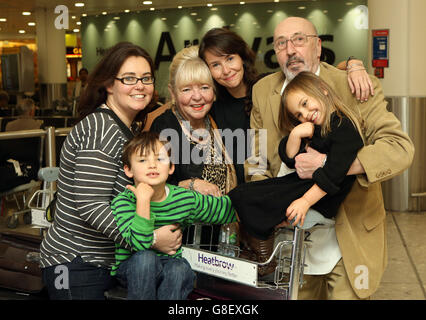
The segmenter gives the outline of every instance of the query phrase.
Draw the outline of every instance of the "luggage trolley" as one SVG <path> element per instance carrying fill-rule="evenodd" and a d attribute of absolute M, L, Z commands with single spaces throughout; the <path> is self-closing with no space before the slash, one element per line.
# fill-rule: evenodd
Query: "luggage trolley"
<path fill-rule="evenodd" d="M 39 170 L 38 175 L 39 179 L 43 181 L 43 188 L 35 192 L 30 199 L 28 205 L 31 210 L 32 224 L 45 229 L 49 228 L 54 217 L 49 217 L 46 211 L 47 208 L 54 198 L 55 192 L 54 185 L 53 185 L 58 178 L 59 172 L 59 167 L 46 167 Z"/>
<path fill-rule="evenodd" d="M 290 228 L 283 228 L 277 231 L 273 254 L 265 263 L 259 263 L 252 261 L 238 258 L 240 248 L 228 244 L 228 250 L 237 253 L 235 257 L 225 255 L 211 251 L 213 244 L 200 244 L 202 224 L 193 224 L 194 232 L 192 243 L 183 246 L 183 255 L 189 262 L 193 270 L 197 272 L 196 293 L 220 299 L 277 300 L 296 300 L 298 296 L 298 290 L 303 284 L 304 263 L 306 247 L 310 241 L 304 238 L 308 232 L 313 226 L 321 224 L 329 225 L 334 224 L 334 220 L 324 218 L 321 214 L 314 210 L 310 209 L 305 218 L 304 226 L 297 226 Z M 272 276 L 267 278 L 258 276 L 258 267 L 270 263 L 275 257 L 277 261 L 277 265 Z M 202 246 L 209 247 L 209 250 L 201 249 Z"/>

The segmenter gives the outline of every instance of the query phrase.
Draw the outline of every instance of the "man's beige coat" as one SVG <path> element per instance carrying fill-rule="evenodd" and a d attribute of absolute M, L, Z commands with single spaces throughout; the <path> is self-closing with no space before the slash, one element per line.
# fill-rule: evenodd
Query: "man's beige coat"
<path fill-rule="evenodd" d="M 380 283 L 381 278 L 387 264 L 386 229 L 385 212 L 380 182 L 391 178 L 401 173 L 411 164 L 414 154 L 414 147 L 408 135 L 402 131 L 400 122 L 394 115 L 386 109 L 387 103 L 384 98 L 383 90 L 377 78 L 371 76 L 374 87 L 375 96 L 369 98 L 368 102 L 359 103 L 350 91 L 346 71 L 341 71 L 325 63 L 320 63 L 320 76 L 331 86 L 347 105 L 360 110 L 363 123 L 363 137 L 365 146 L 358 152 L 358 158 L 367 173 L 359 175 L 351 191 L 341 206 L 336 219 L 336 233 L 346 272 L 354 290 L 360 298 L 365 298 L 374 293 Z M 246 161 L 245 168 L 247 181 L 254 181 L 276 176 L 281 166 L 281 161 L 277 152 L 279 142 L 283 136 L 278 129 L 278 118 L 281 101 L 280 93 L 285 79 L 281 71 L 263 78 L 253 87 L 253 109 L 251 115 L 251 129 L 267 129 L 267 144 L 256 132 L 254 141 L 255 145 L 253 156 Z M 267 149 L 267 157 L 262 156 L 258 153 L 262 148 Z"/>

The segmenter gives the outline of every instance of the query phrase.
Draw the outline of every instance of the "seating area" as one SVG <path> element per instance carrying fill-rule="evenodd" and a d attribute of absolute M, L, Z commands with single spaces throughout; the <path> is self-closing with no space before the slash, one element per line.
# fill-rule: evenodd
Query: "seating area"
<path fill-rule="evenodd" d="M 0 185 L 0 195 L 1 203 L 0 210 L 0 215 L 6 218 L 8 228 L 15 229 L 18 225 L 21 214 L 25 224 L 31 224 L 31 211 L 28 205 L 31 195 L 36 191 L 44 187 L 42 182 L 37 175 L 40 168 L 45 167 L 55 167 L 59 162 L 59 156 L 62 144 L 67 134 L 72 128 L 62 128 L 48 127 L 47 129 L 29 130 L 6 132 L 0 132 L 0 168 L 2 176 L 2 181 Z M 14 209 L 10 214 L 7 209 L 10 205 L 11 206 L 10 201 Z"/>
<path fill-rule="evenodd" d="M 77 122 L 78 118 L 71 116 L 51 115 L 53 116 L 35 116 L 34 119 L 43 121 L 42 129 L 45 128 L 52 126 L 56 128 L 65 128 L 74 126 Z M 5 132 L 5 129 L 8 122 L 12 121 L 17 119 L 19 117 L 13 116 L 9 116 L 5 117 L 0 117 L 0 132 Z"/>

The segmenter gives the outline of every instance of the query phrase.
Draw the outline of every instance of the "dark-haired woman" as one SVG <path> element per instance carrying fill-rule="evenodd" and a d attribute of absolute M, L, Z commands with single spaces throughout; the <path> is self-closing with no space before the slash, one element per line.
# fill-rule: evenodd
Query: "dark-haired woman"
<path fill-rule="evenodd" d="M 128 42 L 123 42 L 113 46 L 97 65 L 89 77 L 87 88 L 80 99 L 79 110 L 83 119 L 73 128 L 64 143 L 61 154 L 55 219 L 41 245 L 41 267 L 43 271 L 43 279 L 51 299 L 104 299 L 104 292 L 114 284 L 114 280 L 110 275 L 110 270 L 115 261 L 115 243 L 126 246 L 110 210 L 110 202 L 116 195 L 124 190 L 127 184 L 132 183 L 126 176 L 122 168 L 121 156 L 123 145 L 138 130 L 136 123 L 143 123 L 152 104 L 154 89 L 153 63 L 148 53 L 143 49 Z M 177 226 L 166 226 L 156 230 L 155 249 L 172 255 L 181 243 L 181 231 L 173 232 Z"/>

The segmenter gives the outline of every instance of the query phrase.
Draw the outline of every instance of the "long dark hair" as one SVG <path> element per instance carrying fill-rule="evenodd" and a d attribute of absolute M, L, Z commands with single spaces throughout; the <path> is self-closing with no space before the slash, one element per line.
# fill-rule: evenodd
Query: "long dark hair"
<path fill-rule="evenodd" d="M 256 54 L 254 52 L 240 36 L 234 32 L 225 28 L 213 28 L 206 33 L 200 42 L 199 51 L 199 55 L 205 62 L 205 52 L 209 51 L 217 55 L 239 54 L 243 62 L 244 72 L 243 81 L 246 86 L 246 112 L 250 113 L 252 107 L 251 96 L 251 88 L 258 79 L 258 74 L 255 65 Z M 219 98 L 225 88 L 215 81 L 215 83 Z"/>
<path fill-rule="evenodd" d="M 121 67 L 127 58 L 134 56 L 146 59 L 150 66 L 152 74 L 154 71 L 154 64 L 149 54 L 142 48 L 129 42 L 121 42 L 110 48 L 95 67 L 93 71 L 89 74 L 87 86 L 80 98 L 78 109 L 80 118 L 82 118 L 93 112 L 98 107 L 107 101 L 107 87 L 109 87 L 113 84 L 118 73 Z M 135 118 L 135 120 L 144 124 L 148 113 L 156 103 L 154 97 L 153 100 L 145 109 L 140 111 Z"/>

